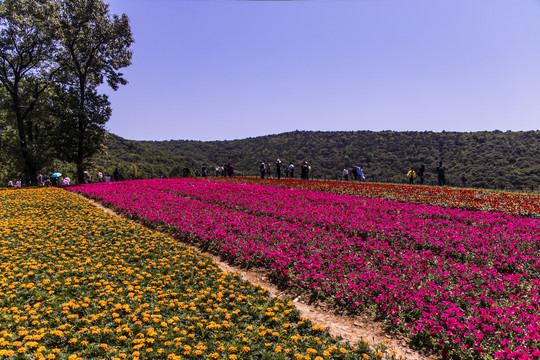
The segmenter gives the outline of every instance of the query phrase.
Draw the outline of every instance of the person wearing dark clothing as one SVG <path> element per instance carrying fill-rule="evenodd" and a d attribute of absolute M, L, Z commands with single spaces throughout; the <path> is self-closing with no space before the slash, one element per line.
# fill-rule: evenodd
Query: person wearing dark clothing
<path fill-rule="evenodd" d="M 445 173 L 446 169 L 442 164 L 442 160 L 440 163 L 439 161 L 439 165 L 437 168 L 438 179 L 438 183 L 441 187 L 442 186 L 446 185 L 445 177 Z"/>
<path fill-rule="evenodd" d="M 355 181 L 359 178 L 358 177 L 357 167 L 353 167 L 352 172 L 353 177 Z"/>
<path fill-rule="evenodd" d="M 266 171 L 266 169 L 264 161 L 261 161 L 259 168 L 260 172 L 261 179 L 264 179 Z"/>
<path fill-rule="evenodd" d="M 207 175 L 206 170 L 206 166 L 204 163 L 201 168 L 202 176 L 202 177 L 206 177 Z"/>
<path fill-rule="evenodd" d="M 306 180 L 308 179 L 308 167 L 307 162 L 304 162 L 302 166 L 301 167 L 301 179 Z"/>
<path fill-rule="evenodd" d="M 422 164 L 419 169 L 418 175 L 420 179 L 420 184 L 422 185 L 424 184 L 425 176 L 425 166 Z"/>
<path fill-rule="evenodd" d="M 267 161 L 264 161 L 266 173 L 266 177 L 269 179 L 272 178 L 271 164 Z"/>
<path fill-rule="evenodd" d="M 118 168 L 115 168 L 114 172 L 113 173 L 113 177 L 115 182 L 119 181 L 120 179 L 120 174 Z"/>
<path fill-rule="evenodd" d="M 276 168 L 277 178 L 280 179 L 281 177 L 281 163 L 280 159 L 277 159 L 276 164 Z"/>

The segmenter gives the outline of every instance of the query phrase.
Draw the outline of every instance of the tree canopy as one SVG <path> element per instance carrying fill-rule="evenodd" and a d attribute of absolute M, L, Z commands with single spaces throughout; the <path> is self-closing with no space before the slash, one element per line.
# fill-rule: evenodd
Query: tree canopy
<path fill-rule="evenodd" d="M 107 96 L 98 93 L 98 88 L 106 81 L 113 90 L 127 83 L 119 70 L 131 64 L 131 45 L 133 40 L 127 15 L 109 15 L 109 6 L 101 0 L 2 0 L 0 4 L 0 71 L 2 122 L 6 130 L 0 132 L 0 164 L 5 163 L 18 169 L 17 173 L 29 184 L 35 183 L 37 172 L 52 165 L 56 160 L 76 163 L 78 181 L 83 182 L 83 172 L 89 164 L 89 160 L 101 147 L 107 122 L 111 112 Z M 12 146 L 16 135 L 18 147 Z"/>

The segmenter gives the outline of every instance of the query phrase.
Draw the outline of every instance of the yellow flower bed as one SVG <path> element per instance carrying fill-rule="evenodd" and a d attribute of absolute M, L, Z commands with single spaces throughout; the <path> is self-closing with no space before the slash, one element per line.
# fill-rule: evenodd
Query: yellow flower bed
<path fill-rule="evenodd" d="M 238 275 L 222 272 L 211 259 L 182 246 L 172 239 L 120 218 L 111 216 L 74 194 L 55 188 L 48 189 L 0 190 L 0 358 L 27 359 L 327 359 L 393 358 L 391 353 L 372 351 L 365 342 L 354 346 L 341 343 L 329 336 L 327 330 L 301 318 L 291 302 L 274 298 L 258 286 L 242 281 Z"/>

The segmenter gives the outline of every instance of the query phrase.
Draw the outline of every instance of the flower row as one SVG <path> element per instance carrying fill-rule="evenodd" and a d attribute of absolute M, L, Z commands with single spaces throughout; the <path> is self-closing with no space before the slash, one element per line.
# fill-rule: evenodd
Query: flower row
<path fill-rule="evenodd" d="M 365 183 L 334 181 L 307 181 L 295 179 L 281 179 L 235 178 L 220 178 L 211 178 L 216 181 L 258 184 L 328 192 L 374 198 L 433 205 L 447 207 L 499 212 L 540 218 L 540 195 L 491 190 L 409 185 L 374 183 Z"/>
<path fill-rule="evenodd" d="M 382 347 L 370 348 L 364 341 L 354 346 L 341 343 L 328 335 L 328 330 L 301 318 L 290 301 L 273 298 L 259 286 L 244 281 L 236 274 L 222 272 L 211 259 L 182 246 L 174 240 L 123 219 L 109 215 L 78 196 L 56 188 L 0 191 L 0 310 L 0 358 L 29 359 L 261 359 L 330 359 L 393 358 L 393 354 Z"/>
<path fill-rule="evenodd" d="M 268 268 L 275 280 L 308 291 L 314 299 L 323 299 L 351 309 L 375 309 L 395 326 L 409 332 L 418 342 L 464 358 L 475 358 L 487 354 L 503 356 L 514 353 L 525 358 L 540 355 L 536 348 L 539 339 L 539 280 L 537 274 L 538 242 L 533 231 L 524 228 L 534 223 L 512 223 L 522 219 L 506 215 L 455 210 L 315 192 L 247 185 L 231 185 L 193 180 L 152 180 L 78 187 L 73 189 L 100 200 L 129 215 L 156 226 L 165 225 L 175 229 L 188 241 L 200 242 L 202 246 L 237 263 Z M 482 254 L 488 251 L 497 251 L 490 263 Z M 509 256 L 517 251 L 522 252 L 519 264 Z M 504 248 L 517 239 L 512 253 Z M 490 232 L 486 230 L 496 225 L 501 231 Z M 513 234 L 521 231 L 523 238 L 512 238 Z"/>

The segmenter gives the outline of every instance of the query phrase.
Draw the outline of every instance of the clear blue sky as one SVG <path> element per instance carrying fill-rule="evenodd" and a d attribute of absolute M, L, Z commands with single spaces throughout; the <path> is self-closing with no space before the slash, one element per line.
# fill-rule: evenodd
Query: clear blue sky
<path fill-rule="evenodd" d="M 107 129 L 127 139 L 163 140 L 174 139 L 207 140 L 240 139 L 297 130 L 347 131 L 352 130 L 440 131 L 535 130 L 540 127 L 540 0 L 306 0 L 302 1 L 166 0 L 105 0 L 113 13 L 128 15 L 134 36 L 132 66 L 123 70 L 129 84 L 114 92 L 108 89 L 113 110 Z"/>

